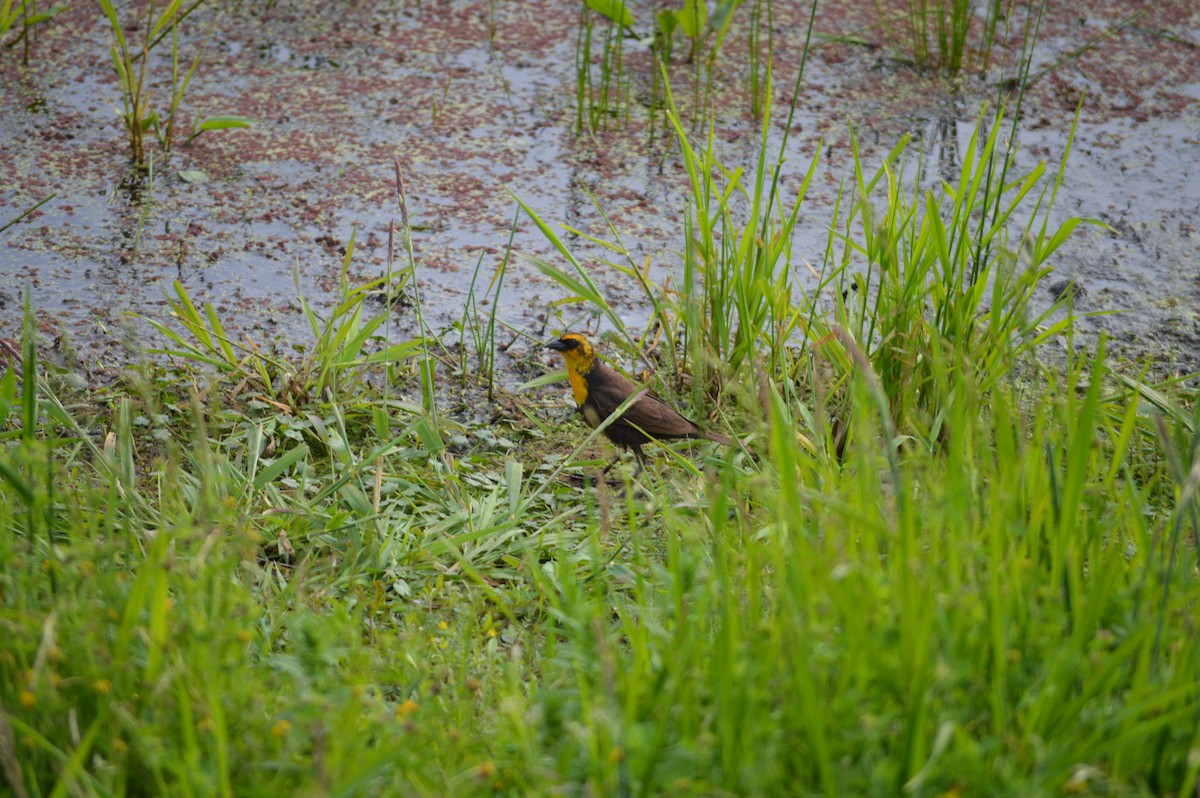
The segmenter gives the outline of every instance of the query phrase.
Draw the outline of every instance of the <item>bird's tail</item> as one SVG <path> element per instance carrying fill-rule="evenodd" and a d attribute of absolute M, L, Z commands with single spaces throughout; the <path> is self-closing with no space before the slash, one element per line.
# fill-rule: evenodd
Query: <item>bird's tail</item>
<path fill-rule="evenodd" d="M 726 446 L 734 445 L 734 440 L 728 436 L 720 433 L 709 431 L 704 431 L 704 437 L 709 440 Z"/>

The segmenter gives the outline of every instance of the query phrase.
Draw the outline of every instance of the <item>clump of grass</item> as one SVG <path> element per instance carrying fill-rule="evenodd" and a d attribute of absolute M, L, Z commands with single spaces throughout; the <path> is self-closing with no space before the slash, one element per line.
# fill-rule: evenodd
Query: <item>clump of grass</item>
<path fill-rule="evenodd" d="M 692 128 L 698 127 L 702 119 L 707 118 L 714 72 L 724 40 L 730 29 L 736 12 L 745 0 L 722 0 L 715 5 L 710 14 L 708 4 L 699 0 L 683 0 L 679 7 L 661 9 L 656 16 L 657 31 L 654 43 L 656 49 L 655 72 L 663 71 L 670 65 L 674 36 L 678 31 L 688 43 L 685 61 L 692 66 Z M 758 117 L 761 109 L 763 88 L 761 82 L 770 71 L 770 32 L 769 28 L 766 62 L 762 60 L 761 35 L 761 4 L 757 1 L 752 9 L 749 35 L 750 55 L 750 91 L 752 112 Z M 655 101 L 658 86 L 655 74 Z"/>
<path fill-rule="evenodd" d="M 207 41 L 207 37 L 185 69 L 180 60 L 179 45 L 180 25 L 203 4 L 205 0 L 195 0 L 186 8 L 181 0 L 170 0 L 161 8 L 153 1 L 146 6 L 145 16 L 136 23 L 146 33 L 140 43 L 131 41 L 126 35 L 126 26 L 122 25 L 117 8 L 111 0 L 97 0 L 113 34 L 111 57 L 121 87 L 122 115 L 134 165 L 141 167 L 147 164 L 146 135 L 153 132 L 164 155 L 170 155 L 182 99 L 201 61 Z M 168 34 L 171 40 L 170 95 L 161 115 L 154 105 L 150 88 L 153 78 L 152 53 Z M 205 131 L 242 128 L 253 125 L 253 120 L 227 114 L 194 121 L 188 143 Z"/>
<path fill-rule="evenodd" d="M 583 0 L 577 37 L 576 58 L 576 84 L 577 132 L 587 131 L 592 134 L 607 127 L 610 119 L 628 123 L 631 79 L 624 50 L 624 38 L 634 36 L 635 19 L 625 0 Z M 683 0 L 678 7 L 660 7 L 653 15 L 653 33 L 646 40 L 655 56 L 652 60 L 649 136 L 657 135 L 656 119 L 664 88 L 660 78 L 672 62 L 676 35 L 681 36 L 687 43 L 686 62 L 692 69 L 691 127 L 697 127 L 708 114 L 713 77 L 724 40 L 730 30 L 736 12 L 745 0 L 720 0 L 709 13 L 708 4 L 697 0 Z M 771 58 L 771 33 L 768 25 L 765 61 L 762 47 L 761 2 L 756 2 L 752 11 L 750 34 L 751 69 L 750 82 L 751 108 L 757 117 L 760 111 Z M 604 32 L 599 59 L 593 55 L 597 20 L 602 22 Z"/>
<path fill-rule="evenodd" d="M 927 436 L 937 427 L 933 364 L 941 357 L 952 379 L 969 370 L 985 392 L 992 390 L 1041 343 L 1067 330 L 1072 316 L 1059 314 L 1065 301 L 1035 315 L 1029 307 L 1037 285 L 1050 271 L 1053 254 L 1081 223 L 1102 224 L 1094 220 L 1069 218 L 1056 228 L 1050 226 L 1055 197 L 1064 175 L 1066 154 L 1057 174 L 1047 175 L 1044 163 L 1024 175 L 1012 177 L 1009 149 L 1002 144 L 1006 129 L 1002 115 L 990 121 L 983 112 L 964 155 L 957 183 L 924 192 L 914 186 L 906 197 L 899 146 L 875 173 L 867 173 L 855 155 L 854 200 L 838 236 L 844 242 L 839 265 L 827 261 L 825 284 L 835 286 L 836 320 L 868 355 L 900 423 Z M 834 344 L 820 348 L 843 374 L 852 370 L 850 355 Z M 809 341 L 826 340 L 834 328 L 814 313 L 808 323 Z"/>
<path fill-rule="evenodd" d="M 483 261 L 483 254 L 478 259 L 465 302 L 461 319 L 457 326 L 460 342 L 459 368 L 463 387 L 467 385 L 468 374 L 474 373 L 486 386 L 488 401 L 494 401 L 496 394 L 497 314 L 499 310 L 504 281 L 512 251 L 520 211 L 515 215 L 503 258 L 493 274 L 481 297 L 477 292 Z M 473 352 L 476 358 L 476 366 L 473 372 L 468 363 L 468 355 Z M 481 305 L 491 305 L 486 315 L 481 309 Z M 471 347 L 465 345 L 470 338 Z"/>
<path fill-rule="evenodd" d="M 434 335 L 425 318 L 417 275 L 417 261 L 413 244 L 406 190 L 401 161 L 394 161 L 395 171 L 396 195 L 402 223 L 400 232 L 408 267 L 403 272 L 401 286 L 407 286 L 411 293 L 415 315 L 422 335 L 416 342 L 419 355 L 417 359 L 420 376 L 422 403 L 424 414 L 421 430 L 425 441 L 431 450 L 439 453 L 444 447 L 439 422 L 436 400 L 436 383 L 434 346 L 440 349 L 445 361 L 451 361 L 442 341 Z M 392 273 L 393 241 L 395 229 L 394 225 L 389 228 L 388 267 L 388 278 Z"/>
<path fill-rule="evenodd" d="M 1012 0 L 926 0 L 908 0 L 903 23 L 904 33 L 894 38 L 904 38 L 914 63 L 920 68 L 939 71 L 949 76 L 956 76 L 966 69 L 983 74 L 989 70 L 998 37 L 1002 35 L 1014 9 Z M 889 11 L 876 1 L 876 7 L 885 34 L 892 38 L 892 21 Z M 1044 8 L 1044 4 L 1029 7 L 1039 20 Z M 981 4 L 985 7 L 982 16 L 976 11 Z"/>
<path fill-rule="evenodd" d="M 4 47 L 13 47 L 19 42 L 23 43 L 22 63 L 29 65 L 30 48 L 35 28 L 66 9 L 66 5 L 56 5 L 41 11 L 37 0 L 3 0 L 0 4 L 0 43 L 14 27 L 19 29 L 18 35 L 10 42 L 4 43 Z"/>
<path fill-rule="evenodd" d="M 748 51 L 749 55 L 748 76 L 751 114 L 757 118 L 761 116 L 766 104 L 766 97 L 770 81 L 770 75 L 774 51 L 773 10 L 773 0 L 754 0 L 751 10 L 748 40 Z"/>
<path fill-rule="evenodd" d="M 171 348 L 150 348 L 149 353 L 173 356 L 211 368 L 223 379 L 267 401 L 295 407 L 331 392 L 352 392 L 360 388 L 367 369 L 373 365 L 401 366 L 422 351 L 421 339 L 399 344 L 375 345 L 380 330 L 390 316 L 386 311 L 367 316 L 367 300 L 375 289 L 387 285 L 387 275 L 359 285 L 350 285 L 348 271 L 355 247 L 352 234 L 338 279 L 342 298 L 323 319 L 299 290 L 299 273 L 295 274 L 298 301 L 314 339 L 300 359 L 286 359 L 269 353 L 253 340 L 232 338 L 213 306 L 206 303 L 201 313 L 181 283 L 173 283 L 174 296 L 166 298 L 173 318 L 182 331 L 156 319 L 146 320 L 171 343 Z"/>
<path fill-rule="evenodd" d="M 625 32 L 634 25 L 634 19 L 624 0 L 584 0 L 580 7 L 581 14 L 576 43 L 576 134 L 586 131 L 591 135 L 608 128 L 610 121 L 627 122 L 629 109 L 630 77 L 626 71 L 624 46 Z M 598 17 L 602 32 L 598 65 L 593 54 Z"/>
<path fill-rule="evenodd" d="M 173 283 L 173 296 L 166 297 L 172 319 L 179 329 L 161 320 L 149 318 L 145 320 L 169 342 L 168 348 L 148 348 L 149 355 L 166 355 L 213 371 L 216 377 L 235 387 L 234 393 L 293 410 L 324 397 L 337 397 L 366 389 L 371 368 L 383 367 L 384 405 L 388 405 L 386 388 L 414 366 L 421 377 L 422 402 L 433 441 L 437 436 L 432 335 L 424 317 L 416 280 L 416 266 L 401 168 L 396 161 L 396 194 L 402 221 L 400 237 L 408 263 L 401 269 L 394 268 L 395 224 L 389 230 L 386 272 L 373 280 L 353 285 L 348 275 L 354 257 L 357 229 L 350 236 L 338 275 L 339 299 L 325 316 L 311 304 L 301 291 L 299 269 L 294 272 L 297 300 L 313 338 L 300 357 L 286 357 L 268 350 L 247 336 L 240 340 L 230 335 L 214 307 L 207 302 L 200 310 L 179 280 Z M 393 306 L 402 300 L 412 307 L 423 335 L 398 344 L 391 341 L 390 328 Z M 386 416 L 377 408 L 374 422 L 384 438 L 387 427 Z M 369 301 L 376 295 L 384 296 L 384 309 L 371 314 Z"/>

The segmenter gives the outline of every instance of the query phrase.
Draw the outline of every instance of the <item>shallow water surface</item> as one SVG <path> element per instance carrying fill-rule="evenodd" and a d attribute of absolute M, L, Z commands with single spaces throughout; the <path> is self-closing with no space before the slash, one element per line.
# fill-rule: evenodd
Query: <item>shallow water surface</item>
<path fill-rule="evenodd" d="M 432 327 L 445 330 L 460 318 L 477 265 L 485 285 L 505 253 L 519 196 L 548 221 L 609 238 L 599 202 L 639 265 L 648 261 L 656 283 L 678 271 L 687 182 L 676 151 L 649 136 L 649 54 L 631 39 L 626 47 L 632 78 L 629 120 L 618 129 L 580 137 L 574 133 L 576 4 L 555 2 L 308 3 L 284 0 L 266 4 L 230 3 L 218 20 L 208 8 L 185 28 L 185 55 L 215 18 L 216 29 L 182 107 L 186 117 L 236 113 L 257 120 L 254 129 L 206 133 L 142 175 L 131 169 L 116 108 L 120 101 L 108 54 L 110 33 L 91 4 L 77 3 L 41 28 L 25 68 L 16 49 L 0 51 L 0 225 L 50 194 L 55 198 L 0 236 L 0 336 L 19 335 L 22 291 L 29 288 L 44 332 L 69 335 L 87 367 L 118 362 L 155 339 L 133 314 L 165 319 L 164 293 L 179 279 L 196 302 L 213 302 L 229 328 L 256 341 L 303 344 L 309 338 L 298 310 L 297 289 L 320 307 L 333 303 L 343 254 L 356 230 L 351 278 L 369 280 L 386 268 L 389 225 L 400 222 L 393 163 L 403 164 L 422 296 Z M 1023 174 L 1043 160 L 1054 171 L 1064 157 L 1076 107 L 1081 115 L 1053 222 L 1075 215 L 1096 218 L 1109 227 L 1082 227 L 1055 256 L 1041 303 L 1066 279 L 1081 285 L 1076 311 L 1122 311 L 1080 321 L 1084 333 L 1109 332 L 1124 355 L 1152 357 L 1160 373 L 1200 370 L 1200 141 L 1200 11 L 1184 0 L 1163 3 L 1090 51 L 1045 73 L 1024 99 L 1015 161 Z M 821 264 L 839 190 L 851 175 L 850 129 L 854 128 L 865 161 L 876 163 L 908 133 L 913 176 L 925 186 L 953 176 L 983 106 L 998 99 L 1001 70 L 955 82 L 920 73 L 879 43 L 873 2 L 823 3 L 788 146 L 784 185 L 793 190 L 818 151 L 821 162 L 802 209 L 792 252 L 798 263 Z M 745 19 L 735 21 L 713 81 L 717 149 L 726 164 L 754 170 L 760 131 L 745 100 Z M 586 319 L 580 308 L 551 306 L 562 290 L 519 257 L 511 262 L 498 312 L 519 354 L 554 329 Z M 1124 5 L 1089 1 L 1050 11 L 1034 60 L 1035 73 L 1124 19 Z M 779 2 L 775 19 L 776 78 L 770 145 L 781 145 L 808 9 Z M 634 327 L 647 316 L 638 287 L 598 259 L 611 256 L 585 239 L 563 234 L 617 308 Z M 513 234 L 514 251 L 562 263 L 528 219 L 521 217 Z M 678 55 L 672 78 L 680 99 L 690 96 L 690 69 Z M 399 308 L 394 335 L 413 333 L 412 311 Z M 1019 42 L 999 49 L 999 62 L 1019 55 Z M 164 75 L 164 52 L 151 62 Z"/>

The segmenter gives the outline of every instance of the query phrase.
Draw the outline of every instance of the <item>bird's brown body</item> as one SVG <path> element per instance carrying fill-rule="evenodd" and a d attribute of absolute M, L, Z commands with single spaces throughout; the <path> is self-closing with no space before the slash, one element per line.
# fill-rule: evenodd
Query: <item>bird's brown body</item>
<path fill-rule="evenodd" d="M 624 402 L 642 389 L 610 367 L 600 362 L 587 338 L 577 333 L 567 333 L 547 346 L 563 355 L 576 404 L 585 421 L 594 429 L 621 407 Z M 703 429 L 655 397 L 644 393 L 602 431 L 616 445 L 630 449 L 636 454 L 640 467 L 644 462 L 643 445 L 655 439 L 705 439 L 727 445 L 733 442 L 729 437 Z"/>

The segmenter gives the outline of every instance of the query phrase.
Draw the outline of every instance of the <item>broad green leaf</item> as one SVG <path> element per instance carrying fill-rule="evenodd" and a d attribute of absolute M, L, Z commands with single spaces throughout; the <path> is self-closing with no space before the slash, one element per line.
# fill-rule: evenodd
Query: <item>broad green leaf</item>
<path fill-rule="evenodd" d="M 707 7 L 704 0 L 685 0 L 684 4 L 677 13 L 679 25 L 689 39 L 696 40 L 703 31 L 707 22 Z"/>
<path fill-rule="evenodd" d="M 206 118 L 195 126 L 195 132 L 201 132 L 211 130 L 231 129 L 251 127 L 256 126 L 256 120 L 245 117 L 225 115 Z"/>
<path fill-rule="evenodd" d="M 167 26 L 175 23 L 175 19 L 183 0 L 172 0 L 163 10 L 149 34 L 149 38 L 153 39 Z"/>
<path fill-rule="evenodd" d="M 249 118 L 229 115 L 221 115 L 207 118 L 195 124 L 191 133 L 184 144 L 189 144 L 197 137 L 204 132 L 212 130 L 222 130 L 253 127 L 257 124 L 255 120 Z"/>
<path fill-rule="evenodd" d="M 679 25 L 679 21 L 676 12 L 670 9 L 662 9 L 656 16 L 659 28 L 665 36 L 670 37 Z"/>
<path fill-rule="evenodd" d="M 308 445 L 301 443 L 284 454 L 255 476 L 254 482 L 255 488 L 260 490 L 267 484 L 273 481 L 289 468 L 307 456 L 309 449 Z"/>
<path fill-rule="evenodd" d="M 627 6 L 626 0 L 585 0 L 585 4 L 593 10 L 625 28 L 631 28 L 634 24 L 634 19 Z"/>
<path fill-rule="evenodd" d="M 66 9 L 66 6 L 55 6 L 47 11 L 35 14 L 25 19 L 23 26 L 28 28 L 41 23 L 51 18 Z"/>
<path fill-rule="evenodd" d="M 546 374 L 516 386 L 515 392 L 520 393 L 537 388 L 566 381 L 568 378 L 567 370 L 564 369 Z"/>

